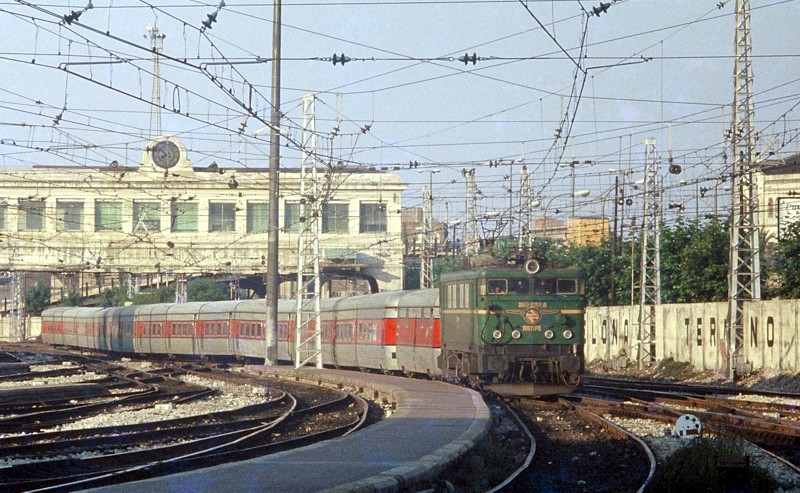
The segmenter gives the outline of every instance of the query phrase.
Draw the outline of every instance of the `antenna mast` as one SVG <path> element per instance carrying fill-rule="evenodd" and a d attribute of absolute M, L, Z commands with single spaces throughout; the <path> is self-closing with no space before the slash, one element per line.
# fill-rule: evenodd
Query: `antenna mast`
<path fill-rule="evenodd" d="M 163 49 L 163 41 L 166 35 L 160 31 L 156 26 L 148 25 L 147 29 L 151 43 L 151 47 L 153 54 L 153 76 L 151 97 L 150 118 L 150 138 L 161 136 L 162 132 L 161 123 L 161 107 L 159 67 L 160 65 L 159 54 Z"/>

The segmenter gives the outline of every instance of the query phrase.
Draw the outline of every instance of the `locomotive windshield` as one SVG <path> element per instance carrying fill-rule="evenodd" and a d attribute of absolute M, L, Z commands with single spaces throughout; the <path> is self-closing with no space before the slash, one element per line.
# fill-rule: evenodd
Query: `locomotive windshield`
<path fill-rule="evenodd" d="M 578 294 L 578 281 L 574 279 L 541 278 L 536 280 L 536 288 L 535 292 L 537 295 L 558 294 Z"/>
<path fill-rule="evenodd" d="M 529 283 L 528 279 L 489 279 L 487 282 L 488 290 L 489 294 L 528 294 L 529 290 Z"/>

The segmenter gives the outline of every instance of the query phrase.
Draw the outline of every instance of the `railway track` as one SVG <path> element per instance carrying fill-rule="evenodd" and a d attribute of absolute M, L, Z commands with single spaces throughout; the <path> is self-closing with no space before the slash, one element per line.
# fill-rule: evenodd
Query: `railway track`
<path fill-rule="evenodd" d="M 797 480 L 800 476 L 800 422 L 797 410 L 798 394 L 773 391 L 752 391 L 740 388 L 685 384 L 672 385 L 667 383 L 619 379 L 589 378 L 579 392 L 566 398 L 573 405 L 582 407 L 600 415 L 608 416 L 618 422 L 648 421 L 663 424 L 662 428 L 670 429 L 681 415 L 690 414 L 696 417 L 702 425 L 702 433 L 728 438 L 741 443 L 749 450 L 748 455 L 758 458 L 760 466 L 779 480 L 788 479 L 789 483 L 799 487 Z M 659 433 L 654 433 L 650 440 L 658 440 Z"/>
<path fill-rule="evenodd" d="M 0 457 L 13 460 L 12 465 L 0 470 L 0 490 L 5 491 L 67 491 L 135 480 L 228 462 L 247 459 L 349 433 L 365 424 L 369 405 L 361 398 L 339 391 L 300 390 L 300 397 L 270 387 L 270 400 L 266 403 L 208 415 L 132 425 L 30 434 L 0 438 Z M 190 374 L 233 383 L 248 382 L 264 386 L 266 382 L 252 375 L 227 373 L 196 365 L 180 368 L 171 367 L 152 369 L 145 372 L 109 365 L 110 369 L 120 368 L 127 380 L 151 388 L 146 392 L 167 395 L 159 386 L 168 381 L 168 386 L 178 388 L 178 382 L 203 394 L 216 391 L 197 385 L 188 385 L 176 379 L 183 375 Z M 94 403 L 49 410 L 45 413 L 65 413 L 61 418 L 47 419 L 48 423 L 67 421 L 84 412 L 75 409 L 105 404 Z M 196 397 L 178 393 L 171 393 L 169 402 Z M 30 418 L 30 414 L 10 417 L 17 422 Z"/>

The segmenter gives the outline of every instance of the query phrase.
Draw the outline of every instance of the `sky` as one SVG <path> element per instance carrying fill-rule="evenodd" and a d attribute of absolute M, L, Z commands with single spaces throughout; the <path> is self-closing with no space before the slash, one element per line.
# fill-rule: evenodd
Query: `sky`
<path fill-rule="evenodd" d="M 609 214 L 616 176 L 623 179 L 629 197 L 641 192 L 631 186 L 643 177 L 647 139 L 653 139 L 664 190 L 665 222 L 714 213 L 714 194 L 700 189 L 717 190 L 717 214 L 725 211 L 730 142 L 724 137 L 732 122 L 735 16 L 736 0 L 609 0 L 606 12 L 592 13 L 601 1 L 487 0 L 431 1 L 403 0 L 293 0 L 282 3 L 281 111 L 284 115 L 281 167 L 300 165 L 304 95 L 315 95 L 316 150 L 321 162 L 384 168 L 400 175 L 409 188 L 402 198 L 404 207 L 421 207 L 424 186 L 433 185 L 433 217 L 453 221 L 465 218 L 466 183 L 462 171 L 475 169 L 478 216 L 514 217 L 519 209 L 522 166 L 531 173 L 530 196 L 550 218 Z M 0 52 L 0 169 L 9 170 L 41 165 L 97 166 L 114 161 L 136 166 L 149 139 L 159 132 L 152 113 L 154 64 L 147 26 L 155 26 L 164 36 L 159 72 L 161 134 L 177 136 L 186 144 L 192 164 L 266 168 L 269 159 L 268 132 L 256 132 L 269 121 L 272 66 L 273 3 L 228 0 L 224 2 L 103 0 L 38 2 L 0 0 L 3 43 Z M 750 2 L 756 150 L 776 160 L 799 151 L 800 79 L 798 75 L 800 0 L 754 0 Z M 683 169 L 680 174 L 668 173 L 669 160 Z M 622 220 L 629 221 L 639 212 L 634 204 Z M 348 57 L 347 63 L 333 63 L 333 55 Z M 573 192 L 585 190 L 589 196 L 572 199 Z"/>

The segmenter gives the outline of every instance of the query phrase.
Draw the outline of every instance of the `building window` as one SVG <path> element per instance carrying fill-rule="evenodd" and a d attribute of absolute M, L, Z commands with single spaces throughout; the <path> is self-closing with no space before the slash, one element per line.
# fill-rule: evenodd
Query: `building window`
<path fill-rule="evenodd" d="M 230 232 L 235 231 L 235 204 L 227 203 L 209 203 L 209 232 Z"/>
<path fill-rule="evenodd" d="M 105 202 L 99 201 L 95 203 L 95 231 L 122 231 L 122 202 Z"/>
<path fill-rule="evenodd" d="M 134 202 L 133 207 L 133 232 L 147 232 L 149 233 L 161 231 L 160 208 L 160 202 Z"/>
<path fill-rule="evenodd" d="M 66 202 L 58 201 L 56 207 L 56 231 L 82 231 L 84 204 L 83 202 Z"/>
<path fill-rule="evenodd" d="M 286 202 L 284 208 L 284 231 L 291 232 L 295 232 L 300 231 L 302 224 L 300 220 L 300 213 L 301 203 L 290 203 Z"/>
<path fill-rule="evenodd" d="M 267 232 L 268 218 L 268 212 L 269 208 L 267 203 L 247 203 L 247 233 L 262 233 Z"/>
<path fill-rule="evenodd" d="M 349 208 L 348 204 L 327 204 L 323 204 L 322 211 L 322 233 L 347 233 L 349 230 L 348 218 L 349 212 Z"/>
<path fill-rule="evenodd" d="M 387 232 L 387 225 L 386 204 L 380 203 L 360 203 L 360 224 L 359 233 L 378 232 Z"/>
<path fill-rule="evenodd" d="M 7 205 L 5 204 L 0 204 L 0 230 L 6 230 L 7 228 Z"/>
<path fill-rule="evenodd" d="M 18 227 L 19 231 L 43 231 L 44 221 L 44 215 L 45 205 L 44 201 L 36 201 L 20 200 L 19 205 Z"/>
<path fill-rule="evenodd" d="M 195 203 L 179 203 L 173 202 L 170 207 L 171 232 L 198 232 L 198 205 Z"/>

